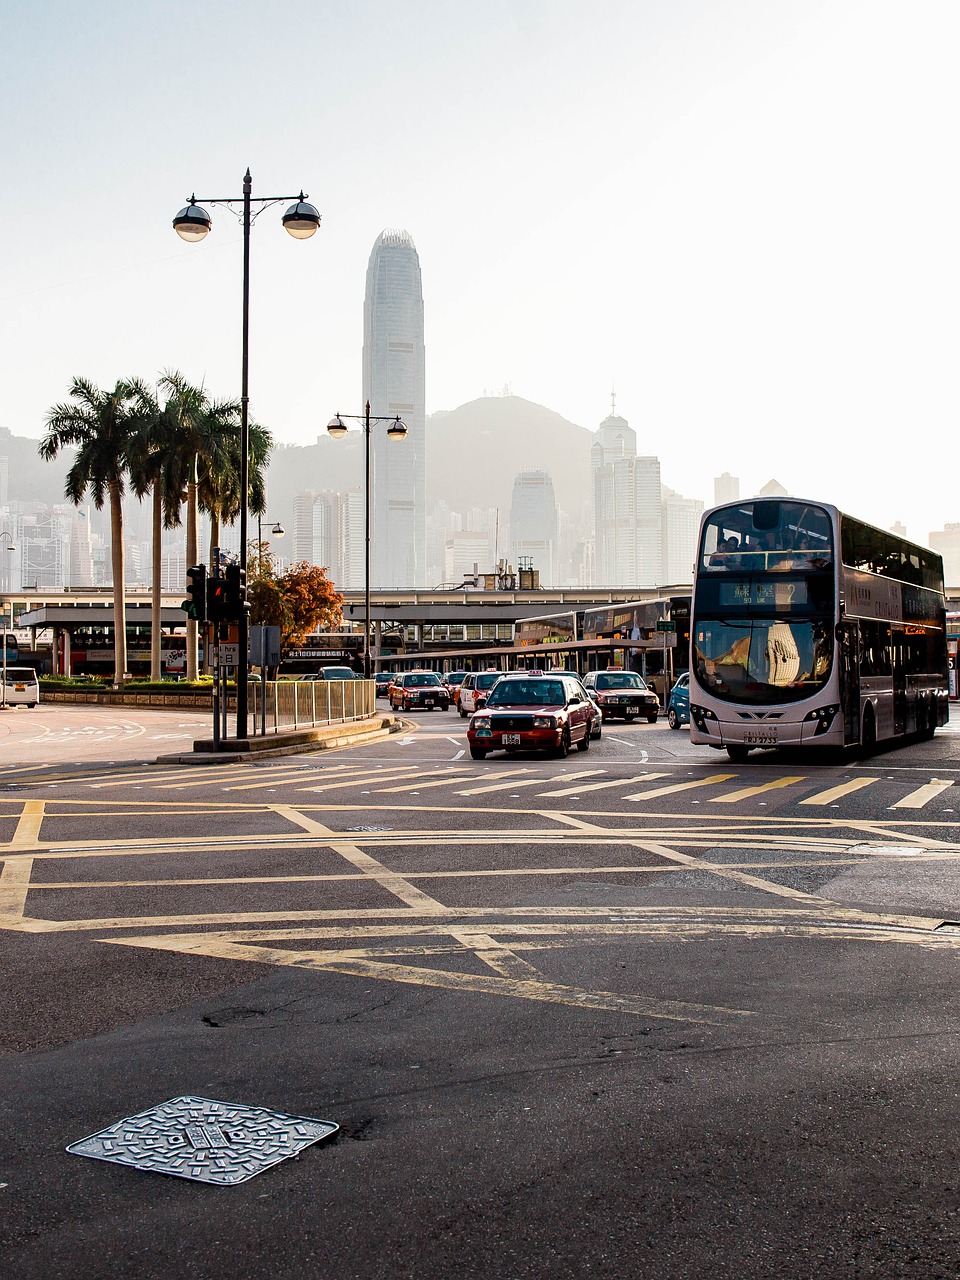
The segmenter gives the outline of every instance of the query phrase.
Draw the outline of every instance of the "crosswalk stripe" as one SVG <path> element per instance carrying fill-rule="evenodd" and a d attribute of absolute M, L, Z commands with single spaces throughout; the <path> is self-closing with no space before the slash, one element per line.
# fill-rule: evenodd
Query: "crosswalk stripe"
<path fill-rule="evenodd" d="M 799 805 L 816 805 L 821 806 L 830 804 L 836 800 L 860 790 L 877 782 L 879 778 L 861 778 L 852 780 L 800 801 Z"/>
<path fill-rule="evenodd" d="M 200 766 L 198 775 L 198 767 L 193 767 L 182 773 L 163 773 L 160 777 L 180 779 L 176 781 L 156 782 L 154 789 L 183 789 L 203 786 L 213 782 L 224 781 L 237 777 L 237 767 L 232 764 L 218 767 Z M 262 766 L 255 766 L 262 781 L 286 776 L 295 777 L 306 773 L 302 766 L 298 769 L 290 765 Z M 355 771 L 361 766 L 341 766 L 336 772 Z M 102 786 L 114 786 L 123 784 L 111 782 L 97 785 Z M 250 786 L 263 785 L 261 781 Z M 324 769 L 324 774 L 332 771 Z M 132 777 L 131 781 L 139 780 Z"/>
<path fill-rule="evenodd" d="M 641 783 L 651 780 L 671 776 L 667 773 L 647 773 L 647 774 L 586 784 L 582 786 L 570 786 L 556 790 L 537 793 L 537 798 L 548 797 L 561 797 L 604 789 Z"/>
<path fill-rule="evenodd" d="M 379 770 L 372 776 L 369 771 L 357 771 L 326 783 L 299 788 L 302 791 L 312 793 L 324 792 L 357 782 L 372 783 L 381 780 L 391 780 L 410 779 L 421 774 L 415 765 L 405 765 L 383 770 Z"/>
<path fill-rule="evenodd" d="M 512 787 L 525 787 L 544 784 L 547 780 L 541 776 L 533 778 L 486 785 L 456 792 L 455 794 L 462 796 L 469 796 L 504 790 L 508 790 Z M 601 769 L 596 769 L 564 775 L 565 781 L 583 777 L 592 777 L 607 771 Z M 517 772 L 529 772 L 529 770 L 518 770 Z M 501 778 L 508 775 L 500 774 Z"/>
<path fill-rule="evenodd" d="M 719 796 L 711 797 L 711 803 L 735 803 L 769 791 L 786 787 L 805 780 L 804 776 L 788 776 L 760 785 L 744 788 Z"/>
<path fill-rule="evenodd" d="M 467 768 L 458 766 L 442 771 L 442 776 L 438 774 L 423 774 L 419 780 L 401 785 L 374 789 L 374 794 L 390 794 L 447 786 L 452 782 L 462 781 L 461 777 L 455 776 L 471 771 Z"/>
<path fill-rule="evenodd" d="M 642 801 L 702 787 L 727 781 L 737 776 L 736 774 L 724 773 L 710 776 L 701 780 L 671 785 L 629 795 L 623 798 L 628 801 Z"/>
<path fill-rule="evenodd" d="M 920 787 L 889 807 L 892 808 L 918 809 L 923 807 L 931 800 L 953 785 L 953 781 L 933 779 L 927 784 Z"/>

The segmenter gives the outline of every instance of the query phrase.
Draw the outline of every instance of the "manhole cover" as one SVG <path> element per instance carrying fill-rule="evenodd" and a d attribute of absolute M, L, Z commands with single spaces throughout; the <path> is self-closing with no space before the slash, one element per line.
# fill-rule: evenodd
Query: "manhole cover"
<path fill-rule="evenodd" d="M 127 1165 L 135 1168 L 218 1185 L 231 1185 L 243 1182 L 337 1131 L 339 1126 L 332 1122 L 290 1115 L 271 1110 L 216 1101 L 194 1096 L 181 1096 L 121 1121 L 67 1147 L 69 1153 Z"/>

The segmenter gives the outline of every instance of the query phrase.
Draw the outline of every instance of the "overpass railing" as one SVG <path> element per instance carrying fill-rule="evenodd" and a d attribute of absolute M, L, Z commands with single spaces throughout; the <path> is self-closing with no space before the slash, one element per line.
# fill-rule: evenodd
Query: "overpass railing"
<path fill-rule="evenodd" d="M 250 682 L 248 689 L 253 734 L 273 733 L 369 718 L 376 714 L 376 692 L 374 680 L 327 680 Z"/>

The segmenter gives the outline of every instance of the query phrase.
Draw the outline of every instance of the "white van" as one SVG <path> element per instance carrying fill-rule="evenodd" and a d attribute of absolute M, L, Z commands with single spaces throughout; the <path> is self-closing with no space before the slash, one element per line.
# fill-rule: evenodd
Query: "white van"
<path fill-rule="evenodd" d="M 0 702 L 7 704 L 25 704 L 30 707 L 36 706 L 40 699 L 40 693 L 37 672 L 32 668 L 7 666 L 4 686 L 0 694 Z"/>

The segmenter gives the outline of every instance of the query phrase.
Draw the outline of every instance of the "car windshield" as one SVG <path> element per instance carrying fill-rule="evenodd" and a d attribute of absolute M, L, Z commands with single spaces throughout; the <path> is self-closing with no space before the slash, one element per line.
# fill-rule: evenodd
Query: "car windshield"
<path fill-rule="evenodd" d="M 596 678 L 596 689 L 647 689 L 644 680 L 636 673 L 617 671 L 601 673 Z"/>
<path fill-rule="evenodd" d="M 445 680 L 448 685 L 462 684 L 467 672 L 450 672 L 445 676 Z"/>
<path fill-rule="evenodd" d="M 508 705 L 518 706 L 553 705 L 564 705 L 565 701 L 563 686 L 560 681 L 548 680 L 503 680 L 493 689 L 487 702 L 487 706 Z"/>
<path fill-rule="evenodd" d="M 804 621 L 771 619 L 732 621 L 698 619 L 694 647 L 697 676 L 703 687 L 720 699 L 755 704 L 785 703 L 801 700 L 823 688 L 829 677 L 832 663 L 833 637 L 830 619 Z"/>
<path fill-rule="evenodd" d="M 418 687 L 429 686 L 436 686 L 440 684 L 439 678 L 436 674 L 430 673 L 415 673 L 408 676 L 405 681 L 405 685 Z"/>
<path fill-rule="evenodd" d="M 476 678 L 475 683 L 476 688 L 482 690 L 490 689 L 501 677 L 501 672 L 480 673 Z"/>

